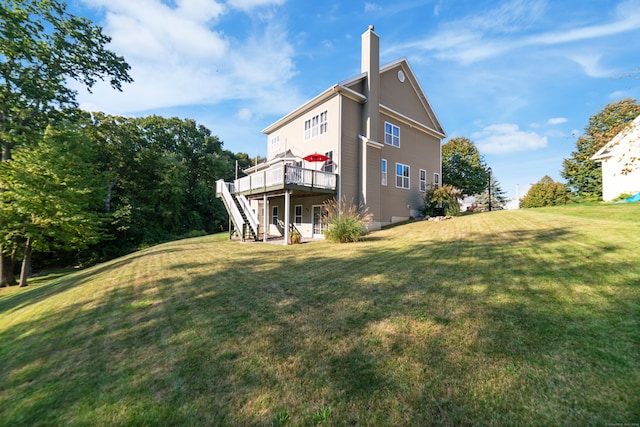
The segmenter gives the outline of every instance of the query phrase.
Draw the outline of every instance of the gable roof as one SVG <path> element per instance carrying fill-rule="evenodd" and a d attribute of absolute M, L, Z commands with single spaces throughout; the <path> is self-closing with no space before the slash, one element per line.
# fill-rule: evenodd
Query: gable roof
<path fill-rule="evenodd" d="M 640 148 L 640 115 L 639 115 L 614 137 L 590 158 L 593 160 L 597 160 L 601 161 L 606 159 L 612 157 L 619 148 L 617 147 L 637 145 Z"/>
<path fill-rule="evenodd" d="M 329 99 L 340 94 L 360 103 L 365 103 L 368 99 L 361 91 L 364 81 L 367 77 L 367 73 L 362 73 L 337 83 L 261 131 L 263 133 L 268 134 L 295 118 L 300 116 Z M 436 135 L 441 138 L 445 138 L 446 134 L 437 116 L 406 58 L 402 58 L 380 67 L 379 71 L 380 75 L 398 66 L 402 66 L 406 76 L 417 96 L 424 110 L 430 119 L 431 123 L 422 123 L 406 116 L 401 115 L 397 118 L 403 119 L 411 124 L 428 132 Z M 393 110 L 381 104 L 380 107 L 386 113 L 393 113 Z"/>
<path fill-rule="evenodd" d="M 423 109 L 429 119 L 430 123 L 423 123 L 416 120 L 405 115 L 399 114 L 389 107 L 381 103 L 380 109 L 388 114 L 397 116 L 398 119 L 406 121 L 411 125 L 420 128 L 441 138 L 445 138 L 446 134 L 441 123 L 413 71 L 407 59 L 404 57 L 386 64 L 380 67 L 379 74 L 381 75 L 397 67 L 402 67 L 406 80 L 410 83 L 413 90 L 418 98 Z M 339 85 L 357 92 L 358 88 L 362 86 L 364 79 L 366 79 L 366 73 L 362 73 L 339 83 Z M 366 100 L 366 95 L 359 93 L 362 98 Z"/>

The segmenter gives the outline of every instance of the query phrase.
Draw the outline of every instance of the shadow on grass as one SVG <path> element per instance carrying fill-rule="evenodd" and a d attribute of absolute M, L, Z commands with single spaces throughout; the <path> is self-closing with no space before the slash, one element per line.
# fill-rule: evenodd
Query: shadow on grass
<path fill-rule="evenodd" d="M 317 257 L 302 256 L 297 249 L 287 251 L 265 246 L 238 247 L 237 263 L 207 268 L 217 257 L 196 262 L 169 248 L 146 252 L 82 272 L 0 302 L 3 311 L 35 304 L 141 258 L 176 252 L 163 278 L 136 290 L 129 283 L 112 289 L 91 308 L 81 303 L 5 329 L 1 335 L 3 364 L 0 418 L 13 425 L 87 423 L 202 425 L 211 424 L 267 425 L 281 406 L 291 410 L 296 424 L 309 424 L 318 406 L 331 405 L 335 424 L 494 424 L 498 413 L 506 423 L 545 424 L 555 421 L 574 424 L 637 416 L 638 400 L 628 396 L 629 384 L 613 382 L 612 377 L 633 375 L 639 363 L 632 325 L 638 325 L 638 294 L 617 291 L 629 283 L 608 275 L 617 271 L 639 271 L 633 261 L 605 262 L 604 254 L 623 249 L 619 246 L 568 249 L 557 242 L 580 239 L 567 230 L 555 228 L 539 231 L 513 230 L 501 235 L 484 234 L 444 241 L 417 242 L 402 248 L 381 248 L 368 240 L 350 247 L 354 252 L 348 259 L 311 245 L 300 250 L 316 251 Z M 610 310 L 615 306 L 623 320 L 618 330 L 611 330 Z M 573 294 L 578 286 L 588 286 L 595 299 Z M 600 366 L 601 370 L 587 369 L 590 379 L 575 373 L 577 367 Z M 615 404 L 596 400 L 607 391 Z M 556 399 L 559 409 L 549 414 L 549 400 Z M 615 348 L 603 358 L 603 346 Z M 568 404 L 585 406 L 577 412 Z M 585 267 L 587 251 L 592 264 Z"/>
<path fill-rule="evenodd" d="M 2 296 L 0 293 L 0 313 L 23 308 L 43 301 L 51 296 L 74 288 L 86 284 L 88 280 L 105 272 L 123 267 L 133 262 L 137 259 L 147 256 L 151 253 L 156 254 L 170 252 L 177 252 L 173 249 L 166 249 L 159 251 L 143 251 L 78 271 L 60 275 L 52 280 L 44 286 L 39 284 L 37 279 L 28 281 L 30 284 L 21 292 L 14 292 L 10 295 Z"/>

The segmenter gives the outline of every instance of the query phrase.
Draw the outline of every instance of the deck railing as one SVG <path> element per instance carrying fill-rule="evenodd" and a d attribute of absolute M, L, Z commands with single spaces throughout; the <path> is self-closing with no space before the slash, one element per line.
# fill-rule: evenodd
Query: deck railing
<path fill-rule="evenodd" d="M 326 190 L 335 190 L 337 183 L 337 175 L 333 173 L 309 169 L 291 165 L 280 165 L 263 171 L 260 171 L 239 179 L 235 181 L 235 190 L 240 193 L 244 193 L 248 192 L 253 193 L 263 191 L 269 188 L 282 187 L 289 185 L 293 185 Z"/>

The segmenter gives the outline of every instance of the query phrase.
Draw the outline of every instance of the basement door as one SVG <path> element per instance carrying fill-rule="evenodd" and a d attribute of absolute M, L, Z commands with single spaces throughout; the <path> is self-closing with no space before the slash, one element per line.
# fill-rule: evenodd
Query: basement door
<path fill-rule="evenodd" d="M 327 213 L 326 209 L 321 205 L 312 206 L 313 211 L 312 226 L 312 233 L 314 238 L 324 237 L 324 232 L 327 228 L 327 226 L 322 220 L 323 215 Z"/>

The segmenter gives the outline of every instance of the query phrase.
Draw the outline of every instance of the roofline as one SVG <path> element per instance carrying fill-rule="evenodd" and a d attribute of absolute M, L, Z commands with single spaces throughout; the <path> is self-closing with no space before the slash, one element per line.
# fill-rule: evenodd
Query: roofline
<path fill-rule="evenodd" d="M 290 121 L 304 114 L 316 106 L 340 94 L 357 102 L 363 103 L 366 102 L 366 97 L 362 94 L 344 86 L 344 82 L 334 85 L 310 100 L 303 104 L 275 122 L 263 129 L 261 133 L 268 134 Z"/>
<path fill-rule="evenodd" d="M 403 57 L 381 66 L 380 71 L 381 73 L 401 64 L 405 64 L 409 70 L 412 77 L 410 80 L 412 85 L 414 85 L 414 90 L 423 96 L 426 103 L 425 110 L 433 122 L 440 129 L 435 132 L 447 136 L 443 126 L 425 92 L 416 76 L 416 75 L 406 57 Z"/>
<path fill-rule="evenodd" d="M 286 123 L 304 114 L 316 106 L 339 94 L 341 94 L 357 102 L 364 103 L 367 101 L 366 96 L 347 87 L 346 86 L 366 77 L 367 73 L 360 73 L 360 74 L 342 81 L 332 86 L 283 117 L 262 130 L 262 134 L 268 134 L 282 126 Z M 427 130 L 435 136 L 443 138 L 447 137 L 446 133 L 426 94 L 422 88 L 412 68 L 406 58 L 404 57 L 383 65 L 379 69 L 380 74 L 398 65 L 403 64 L 407 67 L 411 76 L 410 81 L 416 92 L 420 95 L 421 101 L 425 103 L 424 108 L 432 121 L 439 129 L 433 129 L 425 125 L 385 107 L 396 115 L 399 119 L 407 120 L 418 126 Z"/>
<path fill-rule="evenodd" d="M 612 156 L 611 151 L 615 145 L 619 143 L 623 139 L 633 132 L 636 127 L 640 129 L 640 114 L 632 121 L 627 123 L 627 125 L 599 150 L 590 158 L 593 160 L 602 160 L 608 158 Z"/>
<path fill-rule="evenodd" d="M 398 120 L 403 122 L 413 128 L 415 128 L 423 132 L 442 139 L 446 138 L 446 134 L 437 130 L 433 129 L 425 124 L 417 121 L 409 117 L 390 108 L 383 104 L 380 104 L 380 110 L 381 112 L 393 117 Z"/>

